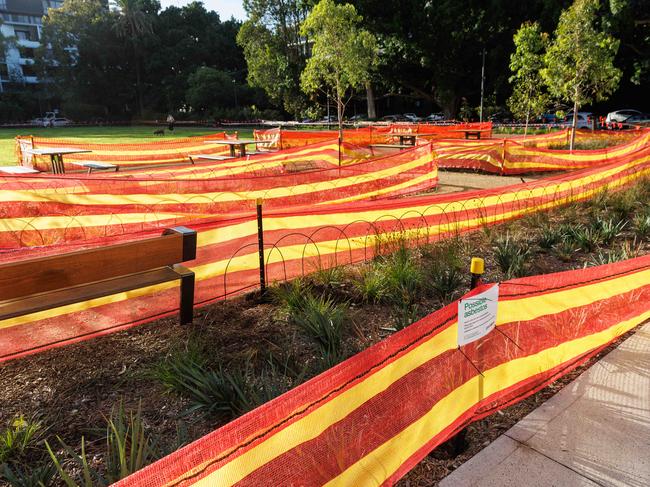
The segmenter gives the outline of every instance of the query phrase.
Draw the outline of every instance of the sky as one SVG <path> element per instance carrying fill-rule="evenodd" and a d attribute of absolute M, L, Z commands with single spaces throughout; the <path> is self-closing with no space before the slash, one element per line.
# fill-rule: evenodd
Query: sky
<path fill-rule="evenodd" d="M 244 20 L 246 16 L 243 6 L 243 0 L 202 0 L 202 1 L 207 10 L 214 10 L 219 13 L 221 20 L 227 20 L 233 16 L 239 20 Z M 163 9 L 172 5 L 180 7 L 191 2 L 193 0 L 159 0 Z"/>

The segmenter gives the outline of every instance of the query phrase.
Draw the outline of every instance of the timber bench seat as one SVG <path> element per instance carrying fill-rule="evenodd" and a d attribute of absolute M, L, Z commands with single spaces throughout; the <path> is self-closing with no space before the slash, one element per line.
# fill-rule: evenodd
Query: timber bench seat
<path fill-rule="evenodd" d="M 195 275 L 180 263 L 196 259 L 196 232 L 182 226 L 164 230 L 161 236 L 136 241 L 56 255 L 0 264 L 0 320 L 11 318 L 175 280 L 180 280 L 180 324 L 192 323 Z"/>
<path fill-rule="evenodd" d="M 216 161 L 220 161 L 227 160 L 235 158 L 231 156 L 215 155 L 202 154 L 199 154 L 195 155 L 187 155 L 190 160 L 191 164 L 195 164 L 195 159 L 202 159 Z"/>
<path fill-rule="evenodd" d="M 415 146 L 411 144 L 388 144 L 380 143 L 378 144 L 370 144 L 371 149 L 372 148 L 378 148 L 399 149 L 407 149 L 412 148 Z"/>
<path fill-rule="evenodd" d="M 117 172 L 119 171 L 119 166 L 114 164 L 107 163 L 94 161 L 74 161 L 70 163 L 87 169 L 87 174 L 91 174 L 93 170 L 111 170 Z"/>

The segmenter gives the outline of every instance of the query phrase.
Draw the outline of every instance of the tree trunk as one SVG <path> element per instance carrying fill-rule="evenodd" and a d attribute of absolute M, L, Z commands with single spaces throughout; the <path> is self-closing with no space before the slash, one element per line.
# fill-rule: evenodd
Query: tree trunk
<path fill-rule="evenodd" d="M 449 119 L 453 119 L 457 116 L 459 108 L 460 102 L 460 98 L 456 96 L 449 97 L 445 97 L 444 99 L 436 98 L 436 102 L 440 105 L 446 118 Z"/>
<path fill-rule="evenodd" d="M 337 113 L 338 123 L 339 135 L 339 139 L 341 142 L 343 133 L 342 134 L 343 113 L 344 109 L 343 98 L 344 94 L 341 93 L 340 84 L 337 79 L 336 93 L 337 99 Z"/>
<path fill-rule="evenodd" d="M 526 115 L 525 123 L 524 138 L 527 136 L 528 124 L 529 126 L 530 109 L 528 109 Z"/>
<path fill-rule="evenodd" d="M 367 106 L 367 115 L 370 120 L 373 120 L 377 118 L 375 101 L 373 88 L 371 82 L 366 82 Z"/>
<path fill-rule="evenodd" d="M 571 153 L 574 150 L 575 140 L 576 131 L 578 107 L 577 96 L 574 102 L 573 116 L 572 125 L 572 129 L 570 143 L 570 149 Z"/>

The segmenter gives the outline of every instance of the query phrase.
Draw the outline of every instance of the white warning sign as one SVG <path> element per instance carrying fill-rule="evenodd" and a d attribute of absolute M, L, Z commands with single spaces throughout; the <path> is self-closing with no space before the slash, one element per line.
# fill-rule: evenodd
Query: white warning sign
<path fill-rule="evenodd" d="M 486 335 L 495 328 L 496 324 L 498 298 L 499 294 L 499 285 L 495 284 L 487 290 L 468 298 L 462 298 L 458 304 L 458 346 L 463 346 L 481 338 Z"/>

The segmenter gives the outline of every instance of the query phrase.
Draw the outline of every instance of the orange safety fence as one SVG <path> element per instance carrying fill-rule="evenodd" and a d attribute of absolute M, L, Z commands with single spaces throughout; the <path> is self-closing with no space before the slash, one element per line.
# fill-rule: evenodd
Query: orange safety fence
<path fill-rule="evenodd" d="M 444 138 L 464 138 L 467 130 L 481 132 L 483 137 L 490 137 L 492 133 L 492 122 L 482 123 L 464 123 L 452 125 L 435 125 L 399 123 L 382 126 L 371 126 L 354 129 L 342 129 L 342 137 L 343 141 L 362 146 L 367 145 L 393 143 L 399 142 L 399 135 L 416 135 L 425 140 Z M 311 131 L 289 130 L 278 128 L 253 131 L 255 140 L 265 141 L 270 143 L 265 147 L 281 150 L 307 145 L 338 138 L 340 132 L 332 130 Z"/>
<path fill-rule="evenodd" d="M 518 138 L 478 140 L 439 140 L 431 142 L 437 155 L 437 161 L 440 168 L 452 168 L 475 169 L 487 172 L 502 174 L 516 174 L 549 171 L 572 170 L 595 167 L 624 156 L 646 146 L 650 140 L 650 130 L 629 132 L 635 136 L 618 137 L 614 139 L 621 144 L 601 149 L 573 151 L 565 150 L 555 150 L 542 147 L 541 139 L 531 145 L 530 139 Z M 593 135 L 586 132 L 579 132 L 578 140 L 586 140 Z M 554 138 L 545 138 L 546 142 L 557 140 Z M 566 133 L 559 133 L 563 139 Z"/>
<path fill-rule="evenodd" d="M 30 149 L 48 149 L 71 148 L 92 151 L 88 153 L 66 154 L 64 160 L 66 170 L 80 170 L 73 162 L 97 162 L 114 164 L 119 166 L 132 167 L 155 164 L 176 164 L 189 162 L 189 154 L 226 155 L 230 149 L 225 146 L 207 143 L 212 140 L 216 140 L 228 138 L 236 138 L 236 134 L 228 135 L 222 132 L 204 136 L 199 136 L 134 143 L 90 143 L 69 139 L 60 139 L 43 137 L 21 136 L 16 137 L 16 154 L 19 164 L 31 167 L 41 171 L 51 171 L 49 156 L 32 156 L 26 151 Z"/>
<path fill-rule="evenodd" d="M 580 170 L 527 183 L 493 189 L 438 195 L 430 194 L 415 197 L 359 201 L 270 209 L 264 211 L 265 267 L 269 282 L 294 278 L 321 268 L 363 261 L 374 256 L 386 240 L 401 238 L 414 244 L 432 241 L 590 198 L 600 191 L 625 187 L 650 173 L 650 146 L 646 145 L 636 151 L 617 156 L 606 165 Z M 32 218 L 28 227 L 24 224 L 18 236 L 32 231 L 33 246 L 21 249 L 15 241 L 12 249 L 0 253 L 0 262 L 60 253 L 159 234 L 161 226 L 185 225 L 198 231 L 197 260 L 188 264 L 196 273 L 196 305 L 203 305 L 255 287 L 259 284 L 257 222 L 253 212 L 213 218 L 209 215 L 167 214 L 154 208 L 149 210 L 85 215 L 60 219 L 53 215 Z M 174 313 L 177 305 L 175 284 L 163 284 L 73 305 L 0 321 L 0 360 L 109 332 Z M 48 192 L 38 191 L 38 198 L 59 197 L 57 187 Z M 25 205 L 37 213 L 43 202 L 39 199 Z M 5 229 L 14 222 L 10 217 L 1 221 Z M 50 232 L 56 236 L 56 244 L 48 245 Z M 73 202 L 77 194 L 63 194 Z M 3 191 L 3 195 L 13 195 L 15 191 Z M 38 235 L 43 235 L 41 244 L 35 239 Z"/>
<path fill-rule="evenodd" d="M 347 142 L 339 144 L 337 139 L 330 139 L 323 142 L 293 148 L 275 152 L 267 151 L 219 161 L 209 161 L 205 159 L 197 158 L 194 165 L 158 167 L 144 167 L 140 169 L 120 172 L 112 172 L 103 174 L 104 178 L 118 179 L 123 178 L 146 178 L 154 180 L 163 179 L 212 179 L 242 175 L 264 175 L 281 173 L 302 172 L 319 169 L 326 169 L 365 161 L 377 155 L 377 151 L 373 151 L 372 148 L 357 146 Z"/>
<path fill-rule="evenodd" d="M 432 450 L 470 424 L 522 400 L 577 367 L 626 332 L 650 318 L 650 255 L 626 261 L 580 270 L 516 279 L 500 283 L 496 329 L 484 337 L 458 349 L 458 301 L 450 304 L 318 376 L 115 484 L 119 487 L 208 486 L 212 487 L 278 485 L 322 486 L 393 485 Z M 491 285 L 482 285 L 467 296 L 486 289 Z"/>
<path fill-rule="evenodd" d="M 155 180 L 135 177 L 112 179 L 100 175 L 92 177 L 37 175 L 29 177 L 11 176 L 0 178 L 3 189 L 0 198 L 4 204 L 0 210 L 0 248 L 39 246 L 139 232 L 146 229 L 168 226 L 170 221 L 178 222 L 193 218 L 228 218 L 235 214 L 255 210 L 255 200 L 262 198 L 267 208 L 359 201 L 388 196 L 392 197 L 433 188 L 437 181 L 437 169 L 430 144 L 424 144 L 399 153 L 364 159 L 360 162 L 336 166 L 327 163 L 325 168 L 300 172 L 284 171 L 273 174 L 232 176 L 212 179 L 176 178 Z M 344 156 L 351 151 L 357 159 L 360 155 L 369 156 L 350 146 L 343 151 Z"/>

